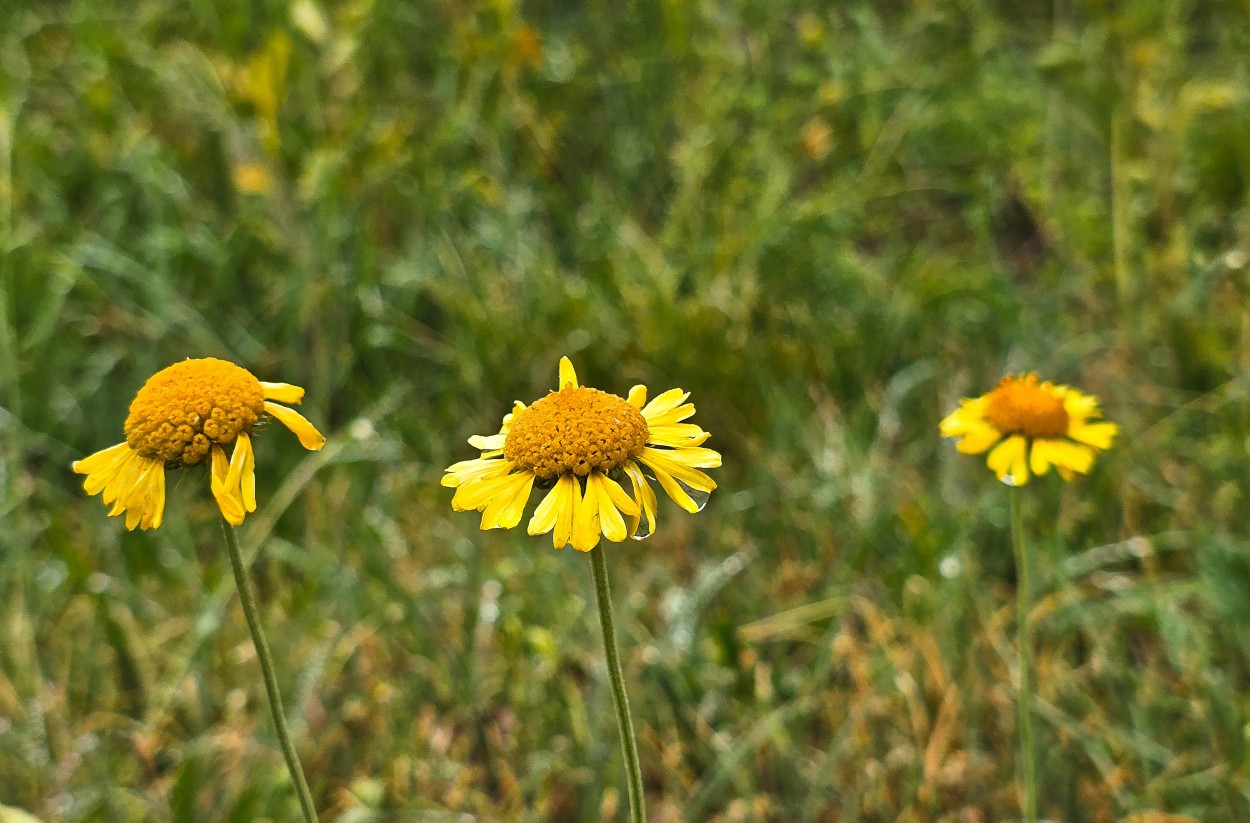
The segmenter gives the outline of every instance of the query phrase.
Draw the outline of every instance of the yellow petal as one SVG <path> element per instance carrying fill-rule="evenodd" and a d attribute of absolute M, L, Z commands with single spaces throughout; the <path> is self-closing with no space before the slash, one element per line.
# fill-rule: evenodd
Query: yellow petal
<path fill-rule="evenodd" d="M 564 475 L 559 478 L 554 486 L 543 499 L 537 507 L 527 527 L 528 534 L 532 536 L 540 535 L 552 530 L 556 525 L 562 514 L 567 512 L 571 517 L 572 507 L 572 487 L 577 484 L 572 475 Z"/>
<path fill-rule="evenodd" d="M 1119 431 L 1118 424 L 1104 421 L 1095 423 L 1070 423 L 1068 434 L 1071 438 L 1100 450 L 1105 450 L 1111 448 L 1113 442 Z"/>
<path fill-rule="evenodd" d="M 580 485 L 575 476 L 566 474 L 559 479 L 558 484 L 566 484 L 567 492 L 567 498 L 557 502 L 557 518 L 553 534 L 553 547 L 560 550 L 571 541 L 577 512 L 581 506 L 582 498 Z"/>
<path fill-rule="evenodd" d="M 162 466 L 160 471 L 155 473 L 149 491 L 150 497 L 147 508 L 147 515 L 146 522 L 140 524 L 143 529 L 159 528 L 163 521 L 163 513 L 166 497 L 165 471 Z"/>
<path fill-rule="evenodd" d="M 87 475 L 83 483 L 84 490 L 90 495 L 95 495 L 104 489 L 131 460 L 134 453 L 125 442 L 96 453 L 72 464 L 73 471 Z"/>
<path fill-rule="evenodd" d="M 1001 439 L 1002 435 L 999 431 L 988 425 L 970 428 L 963 433 L 962 439 L 956 443 L 956 447 L 959 452 L 966 454 L 979 454 L 987 450 Z"/>
<path fill-rule="evenodd" d="M 693 467 L 687 465 L 675 457 L 683 450 L 668 450 L 656 449 L 648 446 L 644 448 L 643 452 L 639 459 L 652 468 L 660 468 L 696 490 L 710 492 L 717 488 L 717 484 L 707 475 Z M 719 466 L 719 455 L 711 450 L 697 448 L 697 452 L 710 452 L 717 457 L 715 465 Z M 697 462 L 695 466 L 706 467 L 716 467 L 707 463 Z M 711 456 L 691 458 L 711 461 Z"/>
<path fill-rule="evenodd" d="M 1023 436 L 1015 435 L 1003 441 L 990 452 L 987 461 L 988 467 L 993 470 L 999 479 L 1008 485 L 1021 486 L 1027 483 L 1029 479 L 1027 460 L 1027 441 Z"/>
<path fill-rule="evenodd" d="M 218 475 L 214 474 L 211 479 L 211 489 L 224 519 L 233 526 L 241 525 L 244 521 L 246 513 L 242 505 Z"/>
<path fill-rule="evenodd" d="M 264 409 L 296 434 L 301 444 L 307 449 L 316 451 L 322 448 L 326 439 L 310 422 L 299 413 L 293 410 L 269 401 L 264 401 Z"/>
<path fill-rule="evenodd" d="M 585 493 L 579 505 L 575 506 L 573 519 L 572 544 L 576 549 L 583 551 L 590 551 L 599 543 L 600 535 L 598 485 L 587 480 Z"/>
<path fill-rule="evenodd" d="M 272 383 L 260 381 L 264 399 L 292 405 L 299 405 L 302 401 L 305 392 L 304 388 L 285 383 Z"/>
<path fill-rule="evenodd" d="M 940 422 L 939 426 L 941 435 L 947 437 L 958 436 L 965 433 L 974 428 L 978 429 L 989 425 L 983 416 L 986 402 L 983 397 L 970 400 L 962 400 L 959 408 L 952 412 Z"/>
<path fill-rule="evenodd" d="M 242 524 L 246 513 L 241 503 L 235 496 L 228 483 L 230 479 L 230 466 L 223 449 L 215 444 L 211 449 L 212 465 L 210 473 L 210 487 L 224 519 L 232 525 L 237 526 Z"/>
<path fill-rule="evenodd" d="M 509 461 L 493 458 L 482 458 L 458 462 L 448 467 L 444 476 L 441 480 L 441 485 L 454 488 L 467 483 L 505 473 L 514 465 Z"/>
<path fill-rule="evenodd" d="M 648 422 L 678 408 L 688 397 L 690 393 L 678 388 L 674 388 L 664 392 L 656 397 L 642 408 L 641 413 Z"/>
<path fill-rule="evenodd" d="M 674 449 L 652 449 L 660 454 L 665 458 L 685 466 L 693 468 L 716 468 L 721 466 L 721 455 L 714 450 L 700 447 L 682 447 Z"/>
<path fill-rule="evenodd" d="M 1092 466 L 1095 451 L 1088 446 L 1057 439 L 1038 439 L 1033 444 L 1030 456 L 1030 465 L 1034 473 L 1040 475 L 1045 473 L 1051 464 L 1075 473 L 1087 474 Z"/>
<path fill-rule="evenodd" d="M 612 480 L 597 472 L 591 472 L 587 477 L 588 487 L 593 484 L 596 488 L 595 496 L 599 505 L 598 509 L 599 521 L 603 536 L 614 542 L 621 542 L 626 538 L 627 534 L 625 523 L 606 484 L 610 483 L 616 485 Z M 630 501 L 636 511 L 638 507 Z"/>
<path fill-rule="evenodd" d="M 461 485 L 453 497 L 452 506 L 455 511 L 484 510 L 499 494 L 506 494 L 516 481 L 515 476 L 504 473 Z M 503 462 L 511 469 L 512 463 Z"/>
<path fill-rule="evenodd" d="M 645 405 L 647 396 L 647 388 L 643 385 L 635 385 L 630 390 L 627 397 L 627 402 L 637 409 L 641 409 Z"/>
<path fill-rule="evenodd" d="M 506 434 L 497 434 L 489 436 L 476 435 L 469 438 L 467 443 L 481 451 L 491 451 L 503 449 L 506 441 Z"/>
<path fill-rule="evenodd" d="M 121 489 L 118 493 L 117 503 L 112 513 L 117 514 L 126 511 L 126 527 L 131 530 L 140 526 L 145 530 L 159 526 L 163 517 L 165 472 L 163 462 L 159 460 L 136 456 L 140 467 L 130 478 L 128 487 Z"/>
<path fill-rule="evenodd" d="M 630 478 L 634 493 L 635 501 L 639 504 L 641 511 L 639 515 L 630 517 L 628 523 L 630 536 L 642 539 L 651 535 L 655 531 L 656 511 L 658 502 L 654 491 L 644 477 L 638 464 L 633 461 L 629 461 L 624 466 L 624 470 Z"/>
<path fill-rule="evenodd" d="M 1099 402 L 1097 396 L 1086 394 L 1071 387 L 1066 387 L 1063 397 L 1064 409 L 1074 422 L 1082 422 L 1089 417 L 1099 415 Z"/>
<path fill-rule="evenodd" d="M 250 437 L 246 432 L 240 432 L 237 439 L 236 452 L 243 450 L 239 476 L 239 489 L 241 493 L 241 500 L 247 512 L 254 512 L 256 508 L 255 481 L 255 469 L 254 452 Z"/>
<path fill-rule="evenodd" d="M 131 451 L 127 442 L 123 442 L 102 450 L 72 463 L 72 470 L 76 473 L 89 475 L 105 467 L 116 465 L 119 460 Z"/>
<path fill-rule="evenodd" d="M 569 385 L 575 388 L 579 387 L 576 373 L 572 364 L 568 357 L 562 357 L 559 364 L 559 382 L 558 389 L 562 389 Z"/>
<path fill-rule="evenodd" d="M 677 424 L 695 414 L 695 408 L 693 404 L 686 403 L 673 410 L 660 415 L 654 415 L 646 419 L 649 427 L 660 428 Z"/>
<path fill-rule="evenodd" d="M 710 433 L 703 430 L 696 424 L 675 423 L 664 425 L 654 425 L 648 424 L 648 444 L 675 447 L 696 446 L 700 445 L 710 437 Z"/>
<path fill-rule="evenodd" d="M 480 528 L 484 530 L 496 528 L 512 528 L 518 525 L 530 495 L 535 477 L 532 472 L 521 472 L 506 478 L 510 483 L 504 486 L 489 504 L 484 508 Z"/>
<path fill-rule="evenodd" d="M 600 494 L 608 499 L 619 509 L 624 513 L 631 516 L 636 516 L 639 512 L 639 505 L 624 489 L 619 483 L 606 475 L 600 474 Z"/>

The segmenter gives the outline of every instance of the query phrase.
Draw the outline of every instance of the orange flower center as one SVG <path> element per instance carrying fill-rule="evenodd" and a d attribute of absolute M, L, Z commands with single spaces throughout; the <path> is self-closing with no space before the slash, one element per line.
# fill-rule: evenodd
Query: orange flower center
<path fill-rule="evenodd" d="M 586 477 L 591 471 L 610 472 L 641 453 L 649 437 L 648 425 L 639 411 L 620 397 L 595 389 L 567 386 L 560 391 L 552 392 L 520 413 L 515 420 L 505 440 L 504 457 L 544 480 L 570 473 Z"/>
<path fill-rule="evenodd" d="M 258 380 L 249 371 L 231 363 L 214 358 L 184 360 L 157 372 L 142 387 L 131 404 L 125 426 L 126 439 L 131 449 L 144 456 L 179 465 L 194 465 L 204 459 L 213 444 L 230 445 L 241 432 L 249 432 L 264 412 L 263 390 Z"/>
<path fill-rule="evenodd" d="M 1020 434 L 1033 438 L 1057 438 L 1067 435 L 1069 424 L 1069 416 L 1064 406 L 1062 397 L 1040 384 L 1036 375 L 1028 374 L 1021 377 L 1005 376 L 996 388 L 987 395 L 985 417 L 996 429 L 1005 434 Z"/>

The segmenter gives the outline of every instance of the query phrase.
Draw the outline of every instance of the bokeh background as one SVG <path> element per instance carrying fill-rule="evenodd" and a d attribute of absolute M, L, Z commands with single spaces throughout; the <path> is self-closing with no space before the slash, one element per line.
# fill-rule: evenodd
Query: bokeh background
<path fill-rule="evenodd" d="M 1250 309 L 1250 68 L 1250 11 L 1236 0 L 866 2 L 393 0 L 16 0 L 0 6 L 0 546 L 0 802 L 50 821 L 293 821 L 296 813 L 203 472 L 172 474 L 166 525 L 130 534 L 69 473 L 70 461 L 118 441 L 129 400 L 150 373 L 186 356 L 221 356 L 310 391 L 303 410 L 331 437 L 325 451 L 309 455 L 279 426 L 258 439 L 260 509 L 242 529 L 305 765 L 324 821 L 622 821 L 624 780 L 585 557 L 516 531 L 479 533 L 476 515 L 452 513 L 440 470 L 474 454 L 465 438 L 494 431 L 512 400 L 541 397 L 567 354 L 587 384 L 622 394 L 634 383 L 688 389 L 724 461 L 709 507 L 692 517 L 665 500 L 655 537 L 608 547 L 652 821 L 886 821 L 990 823 L 1015 817 L 1011 562 L 1005 488 L 936 433 L 941 416 L 1009 370 L 1031 369 L 1098 394 L 1124 434 L 1089 477 L 1067 486 L 1052 476 L 1027 488 L 1027 520 L 1040 571 L 1036 616 L 1043 810 L 1053 821 L 1208 823 L 1250 820 L 1246 730 L 1250 683 Z"/>

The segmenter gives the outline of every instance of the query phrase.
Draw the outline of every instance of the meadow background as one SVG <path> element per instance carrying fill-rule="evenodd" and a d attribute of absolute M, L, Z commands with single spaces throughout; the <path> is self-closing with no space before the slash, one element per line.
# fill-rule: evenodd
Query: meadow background
<path fill-rule="evenodd" d="M 1027 490 L 1027 516 L 1039 563 L 1036 620 L 1043 811 L 1056 822 L 1233 823 L 1250 819 L 1246 729 L 1250 690 L 1250 210 L 1250 11 L 1235 0 L 864 2 L 669 0 L 660 3 L 325 0 L 15 0 L 0 9 L 0 801 L 52 821 L 292 821 L 296 813 L 203 471 L 172 474 L 166 525 L 128 534 L 69 472 L 70 461 L 119 441 L 128 401 L 151 372 L 187 356 L 227 356 L 264 378 L 307 386 L 305 412 L 331 439 L 314 455 L 278 426 L 257 440 L 260 510 L 241 528 L 309 779 L 325 822 L 624 820 L 624 781 L 586 557 L 517 531 L 478 533 L 476 515 L 452 513 L 441 469 L 473 454 L 465 438 L 494 431 L 511 401 L 544 395 L 567 354 L 587 384 L 622 394 L 635 383 L 688 389 L 725 462 L 709 506 L 693 517 L 664 500 L 655 537 L 608 548 L 652 821 L 656 823 L 885 821 L 991 823 L 1014 818 L 1013 584 L 1005 488 L 936 433 L 940 417 L 1009 370 L 1031 369 L 1098 394 L 1124 434 L 1088 477 L 1067 486 L 1051 475 Z"/>

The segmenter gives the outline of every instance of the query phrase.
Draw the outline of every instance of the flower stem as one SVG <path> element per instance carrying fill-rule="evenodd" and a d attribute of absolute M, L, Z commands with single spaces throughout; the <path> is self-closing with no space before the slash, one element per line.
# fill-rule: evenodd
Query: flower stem
<path fill-rule="evenodd" d="M 608 671 L 612 687 L 613 700 L 621 736 L 621 742 L 628 778 L 631 823 L 643 823 L 645 819 L 645 809 L 640 764 L 616 641 L 613 613 L 605 557 L 601 546 L 596 546 L 590 553 L 597 601 Z"/>
<path fill-rule="evenodd" d="M 1024 537 L 1021 491 L 1018 487 L 1009 491 L 1010 503 L 1012 538 L 1015 555 L 1017 578 L 1017 635 L 1018 675 L 1019 679 L 1017 707 L 1021 776 L 1023 784 L 1022 810 L 1024 823 L 1037 823 L 1036 757 L 1032 730 L 1032 712 L 1033 686 L 1031 676 L 1031 653 L 1032 641 L 1030 621 L 1032 598 L 1030 587 L 1030 560 Z"/>
<path fill-rule="evenodd" d="M 223 526 L 237 588 L 256 652 L 259 660 L 273 720 L 286 762 L 306 823 L 317 823 L 315 808 L 297 753 L 291 741 L 284 714 L 273 661 L 261 624 L 253 593 L 247 577 L 236 535 L 232 527 L 223 520 Z"/>

